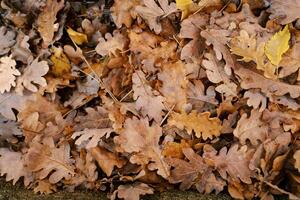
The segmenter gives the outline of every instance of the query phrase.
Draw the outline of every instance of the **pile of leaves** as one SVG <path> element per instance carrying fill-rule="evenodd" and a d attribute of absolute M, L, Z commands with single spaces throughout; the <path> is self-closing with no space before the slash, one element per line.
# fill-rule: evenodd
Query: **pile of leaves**
<path fill-rule="evenodd" d="M 60 190 L 71 191 L 84 188 L 108 193 L 112 200 L 118 198 L 137 200 L 140 196 L 175 188 L 183 190 L 196 189 L 202 194 L 228 192 L 233 198 L 242 199 L 258 198 L 271 200 L 277 195 L 288 195 L 290 199 L 300 199 L 300 11 L 300 0 L 176 0 L 125 0 L 103 1 L 31 0 L 1 0 L 0 39 L 0 174 L 14 184 L 19 180 L 35 192 L 46 194 Z"/>

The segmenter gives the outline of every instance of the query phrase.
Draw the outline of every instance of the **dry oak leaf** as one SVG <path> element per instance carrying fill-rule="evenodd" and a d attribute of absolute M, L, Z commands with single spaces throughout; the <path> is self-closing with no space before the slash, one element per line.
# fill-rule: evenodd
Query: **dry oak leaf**
<path fill-rule="evenodd" d="M 18 128 L 19 124 L 14 121 L 10 120 L 8 120 L 1 115 L 0 116 L 0 142 L 4 141 L 5 140 L 9 141 L 15 137 L 13 136 L 22 136 L 23 134 L 21 130 Z"/>
<path fill-rule="evenodd" d="M 299 18 L 300 18 L 300 14 L 299 12 L 300 6 L 300 2 L 297 0 L 284 0 L 286 1 L 278 0 L 272 0 L 270 5 L 271 5 L 267 12 L 270 12 L 271 13 L 270 18 L 279 21 L 279 23 L 283 25 L 288 24 Z"/>
<path fill-rule="evenodd" d="M 162 81 L 163 85 L 160 89 L 160 91 L 166 99 L 166 102 L 170 105 L 175 105 L 175 110 L 177 110 L 181 111 L 185 105 L 187 101 L 187 87 L 188 81 L 186 75 L 187 74 L 185 65 L 183 62 L 179 61 L 175 63 L 167 63 L 163 65 L 163 70 L 162 72 L 158 74 L 158 79 Z"/>
<path fill-rule="evenodd" d="M 292 46 L 285 54 L 282 59 L 279 65 L 280 69 L 278 77 L 281 78 L 288 76 L 297 71 L 300 67 L 300 42 L 298 42 Z M 298 81 L 300 81 L 300 72 L 298 72 L 297 82 Z"/>
<path fill-rule="evenodd" d="M 168 125 L 171 126 L 175 126 L 180 129 L 183 130 L 185 129 L 188 133 L 188 134 L 192 134 L 192 131 L 194 131 L 197 138 L 202 138 L 205 140 L 209 139 L 213 139 L 213 137 L 217 137 L 220 136 L 222 127 L 221 122 L 218 118 L 209 118 L 210 114 L 209 112 L 197 113 L 194 109 L 192 112 L 188 114 L 184 113 L 172 113 L 168 121 Z"/>
<path fill-rule="evenodd" d="M 261 75 L 257 73 L 245 68 L 241 66 L 240 68 L 235 70 L 234 72 L 240 77 L 241 81 L 241 87 L 244 89 L 261 89 L 261 91 L 267 95 L 271 95 L 282 96 L 289 93 L 292 98 L 296 98 L 300 96 L 300 87 L 297 85 L 292 85 L 276 80 L 272 80 L 268 79 Z"/>
<path fill-rule="evenodd" d="M 1 104 L 0 109 L 0 114 L 2 115 L 6 118 L 12 120 L 16 120 L 16 118 L 15 114 L 12 109 L 14 109 L 20 112 L 26 107 L 26 101 L 32 98 L 31 96 L 22 96 L 15 93 L 3 93 L 5 94 L 0 94 L 0 100 Z"/>
<path fill-rule="evenodd" d="M 300 150 L 298 150 L 294 153 L 293 157 L 295 160 L 295 167 L 300 173 Z"/>
<path fill-rule="evenodd" d="M 77 123 L 74 128 L 76 131 L 80 131 L 87 128 L 90 129 L 98 129 L 107 128 L 111 127 L 111 122 L 109 118 L 109 113 L 104 107 L 96 106 L 98 107 L 94 108 L 89 107 L 85 108 L 86 115 L 78 115 L 75 119 L 74 121 L 77 122 Z"/>
<path fill-rule="evenodd" d="M 135 105 L 137 110 L 140 110 L 143 116 L 143 117 L 148 116 L 150 120 L 154 119 L 157 123 L 160 123 L 162 118 L 163 111 L 165 107 L 163 103 L 164 101 L 164 97 L 160 96 L 158 91 L 153 90 L 149 84 L 147 82 L 145 75 L 142 71 L 137 71 L 132 75 L 133 89 L 133 99 L 136 100 Z"/>
<path fill-rule="evenodd" d="M 138 119 L 134 117 L 133 119 L 128 118 L 124 124 L 124 130 L 120 131 L 119 136 L 114 137 L 114 142 L 120 147 L 119 151 L 123 152 L 132 153 L 130 160 L 131 164 L 132 163 L 143 165 L 148 164 L 148 168 L 152 171 L 153 170 L 157 170 L 157 173 L 166 179 L 169 175 L 169 166 L 165 163 L 161 154 L 161 149 L 159 144 L 160 138 L 162 134 L 162 129 L 157 123 L 152 123 L 152 126 L 149 126 L 149 120 L 146 118 Z M 149 164 L 147 163 L 152 162 Z"/>
<path fill-rule="evenodd" d="M 98 146 L 98 144 L 105 135 L 108 135 L 105 137 L 109 137 L 109 134 L 114 130 L 110 128 L 98 129 L 89 129 L 87 128 L 82 131 L 77 132 L 73 133 L 72 138 L 75 139 L 76 139 L 75 144 L 81 147 L 88 149 Z"/>
<path fill-rule="evenodd" d="M 183 149 L 191 146 L 191 142 L 187 142 L 187 141 L 183 139 L 179 142 L 181 143 L 173 142 L 168 142 L 164 145 L 162 153 L 163 156 L 168 157 L 181 159 L 184 158 Z"/>
<path fill-rule="evenodd" d="M 0 93 L 9 92 L 12 86 L 16 86 L 15 79 L 17 78 L 14 76 L 18 76 L 22 74 L 15 68 L 16 64 L 15 60 L 12 59 L 12 57 L 5 56 L 0 58 Z"/>
<path fill-rule="evenodd" d="M 249 168 L 249 163 L 253 153 L 251 150 L 247 150 L 247 146 L 242 146 L 240 149 L 237 144 L 233 144 L 227 152 L 227 147 L 224 147 L 220 150 L 218 156 L 216 150 L 212 146 L 208 145 L 204 146 L 204 152 L 203 157 L 206 162 L 210 165 L 214 166 L 216 168 L 223 179 L 228 180 L 231 178 L 235 181 L 239 182 L 240 179 L 243 183 L 252 184 L 251 177 L 253 172 Z M 227 177 L 227 173 L 231 177 L 229 178 Z"/>
<path fill-rule="evenodd" d="M 6 148 L 0 148 L 0 175 L 2 176 L 6 174 L 6 181 L 10 181 L 12 180 L 14 185 L 19 179 L 19 178 L 24 177 L 24 185 L 27 186 L 33 181 L 32 173 L 27 170 L 24 165 L 24 160 L 22 154 L 19 152 L 14 152 Z"/>
<path fill-rule="evenodd" d="M 117 51 L 123 51 L 127 42 L 127 41 L 126 37 L 121 34 L 120 32 L 116 31 L 114 31 L 112 36 L 110 33 L 106 33 L 105 36 L 105 37 L 99 39 L 99 42 L 95 49 L 98 54 L 102 56 L 107 56 L 107 55 L 111 56 L 112 55 L 117 56 Z"/>
<path fill-rule="evenodd" d="M 17 37 L 16 39 L 16 43 L 12 48 L 11 53 L 12 51 L 12 56 L 16 61 L 20 61 L 26 64 L 31 63 L 33 59 L 33 57 L 32 53 L 30 49 L 30 46 L 28 42 L 30 38 L 29 37 L 29 36 L 24 34 L 23 32 L 19 32 Z"/>
<path fill-rule="evenodd" d="M 260 42 L 262 43 L 257 44 L 257 39 L 256 41 L 255 35 L 250 36 L 245 30 L 241 30 L 239 35 L 232 38 L 230 42 L 230 49 L 233 54 L 243 57 L 240 60 L 247 62 L 254 61 L 256 64 L 256 68 L 260 70 L 264 71 L 264 76 L 268 78 L 276 79 L 277 78 L 276 71 L 276 66 L 275 66 L 266 60 L 267 59 L 265 55 L 265 42 Z"/>
<path fill-rule="evenodd" d="M 160 23 L 159 22 L 159 18 L 167 16 L 177 11 L 176 5 L 173 1 L 169 6 L 168 0 L 158 0 L 158 4 L 153 0 L 143 0 L 145 6 L 141 6 L 139 5 L 135 7 L 136 12 L 147 22 L 150 28 L 150 29 L 154 30 L 154 32 L 158 34 L 162 31 L 162 27 Z"/>
<path fill-rule="evenodd" d="M 15 44 L 15 36 L 16 36 L 15 32 L 7 30 L 8 29 L 4 26 L 0 27 L 0 54 L 1 56 L 4 55 L 9 52 L 11 47 Z"/>
<path fill-rule="evenodd" d="M 262 114 L 262 113 L 255 109 L 254 108 L 251 112 L 250 116 L 248 119 L 246 113 L 242 114 L 242 115 L 238 122 L 236 127 L 233 132 L 234 136 L 238 138 L 241 144 L 246 144 L 246 140 L 250 140 L 251 144 L 256 145 L 260 144 L 259 143 L 258 141 L 263 142 L 268 138 L 269 132 L 269 125 L 264 122 L 261 120 Z"/>
<path fill-rule="evenodd" d="M 59 29 L 58 24 L 55 24 L 56 20 L 56 16 L 59 11 L 64 7 L 64 0 L 47 0 L 47 2 L 41 13 L 39 15 L 37 19 L 38 30 L 43 40 L 43 47 L 47 48 L 53 41 L 54 33 Z"/>
<path fill-rule="evenodd" d="M 212 171 L 201 156 L 194 152 L 192 148 L 183 148 L 182 151 L 185 156 L 190 162 L 176 158 L 168 158 L 166 159 L 169 164 L 174 167 L 169 178 L 169 182 L 173 184 L 180 183 L 180 189 L 185 190 L 189 189 L 194 184 L 198 191 L 202 193 L 205 192 L 206 194 L 211 193 L 214 189 L 218 193 L 222 191 L 225 185 L 225 182 L 219 178 L 216 177 L 212 172 Z"/>
<path fill-rule="evenodd" d="M 57 190 L 56 186 L 52 184 L 47 180 L 38 180 L 37 182 L 37 186 L 35 186 L 33 190 L 35 194 L 39 193 L 40 194 L 50 194 L 57 191 Z"/>
<path fill-rule="evenodd" d="M 169 182 L 173 184 L 177 183 L 181 183 L 180 185 L 180 189 L 183 190 L 189 189 L 197 180 L 198 176 L 202 174 L 208 166 L 205 163 L 202 157 L 194 152 L 192 148 L 184 148 L 182 149 L 183 153 L 189 161 L 190 162 L 176 158 L 166 158 L 167 163 L 174 167 L 174 168 L 171 172 L 169 179 Z"/>
<path fill-rule="evenodd" d="M 248 98 L 247 103 L 247 105 L 254 108 L 254 109 L 258 109 L 259 107 L 259 112 L 263 112 L 266 109 L 267 105 L 267 97 L 259 92 L 249 90 L 244 93 L 244 98 Z"/>
<path fill-rule="evenodd" d="M 25 164 L 29 170 L 36 173 L 38 179 L 42 180 L 49 176 L 49 182 L 53 184 L 57 183 L 64 178 L 66 180 L 70 179 L 71 177 L 75 175 L 73 161 L 70 157 L 70 148 L 69 144 L 65 142 L 61 144 L 57 149 L 52 138 L 45 138 L 42 144 L 36 141 L 32 142 L 28 151 L 25 157 Z"/>
<path fill-rule="evenodd" d="M 289 41 L 291 37 L 291 33 L 290 33 L 288 25 L 287 24 L 283 30 L 278 32 L 274 35 L 266 42 L 265 49 L 265 53 L 268 58 L 272 64 L 278 67 L 279 64 L 282 58 L 282 56 L 289 48 Z"/>
<path fill-rule="evenodd" d="M 122 168 L 126 163 L 126 161 L 125 160 L 118 157 L 118 155 L 107 150 L 102 147 L 93 147 L 95 148 L 91 148 L 90 151 L 92 156 L 97 162 L 100 167 L 105 173 L 108 177 L 111 176 L 113 170 L 115 166 L 119 168 Z"/>
<path fill-rule="evenodd" d="M 206 71 L 207 77 L 212 83 L 220 84 L 214 89 L 218 92 L 225 95 L 226 97 L 230 97 L 237 96 L 237 85 L 230 80 L 230 76 L 226 74 L 224 68 L 221 63 L 217 61 L 216 57 L 212 54 L 207 53 L 205 56 L 206 59 L 203 59 L 202 64 Z"/>
<path fill-rule="evenodd" d="M 139 200 L 141 195 L 152 194 L 154 193 L 154 190 L 146 184 L 144 183 L 135 183 L 131 185 L 120 185 L 117 190 L 114 191 L 110 199 L 113 200 L 115 200 L 117 195 L 118 199 L 119 198 L 126 200 Z"/>
<path fill-rule="evenodd" d="M 37 86 L 35 85 L 39 85 L 43 87 L 47 86 L 47 84 L 46 79 L 42 76 L 46 75 L 49 69 L 48 63 L 45 61 L 38 61 L 38 58 L 37 58 L 31 62 L 24 70 L 23 73 L 17 80 L 16 92 L 23 95 L 24 87 L 32 92 L 37 92 L 38 90 Z"/>
<path fill-rule="evenodd" d="M 134 15 L 134 8 L 139 4 L 139 0 L 115 0 L 113 5 L 110 10 L 112 11 L 112 17 L 115 23 L 118 28 L 121 28 L 123 24 L 128 28 L 130 27 L 133 21 Z"/>

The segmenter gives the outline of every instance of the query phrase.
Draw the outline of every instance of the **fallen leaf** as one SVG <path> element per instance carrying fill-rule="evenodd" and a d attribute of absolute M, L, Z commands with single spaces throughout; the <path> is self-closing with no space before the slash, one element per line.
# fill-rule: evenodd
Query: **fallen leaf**
<path fill-rule="evenodd" d="M 168 121 L 168 125 L 171 126 L 175 126 L 180 129 L 182 130 L 186 130 L 191 135 L 193 130 L 194 131 L 197 138 L 202 138 L 205 140 L 209 139 L 213 139 L 213 137 L 217 137 L 221 134 L 220 132 L 222 128 L 220 120 L 217 118 L 209 118 L 210 114 L 209 112 L 197 113 L 196 111 L 192 111 L 192 112 L 188 114 L 184 113 L 175 113 L 171 114 L 170 118 Z"/>
<path fill-rule="evenodd" d="M 82 45 L 84 43 L 88 42 L 87 36 L 86 34 L 74 31 L 73 29 L 69 27 L 68 29 L 67 27 L 67 32 L 70 38 L 78 45 Z"/>
<path fill-rule="evenodd" d="M 53 54 L 50 58 L 50 59 L 53 63 L 53 65 L 51 71 L 55 76 L 60 77 L 67 73 L 69 73 L 71 69 L 71 65 L 69 60 L 65 54 L 63 53 L 63 49 L 60 47 L 53 47 Z"/>
<path fill-rule="evenodd" d="M 15 79 L 17 78 L 14 76 L 19 76 L 22 74 L 14 67 L 16 67 L 16 63 L 11 57 L 7 57 L 7 56 L 5 57 L 1 57 L 0 60 L 0 93 L 9 92 L 12 86 L 16 86 Z"/>
<path fill-rule="evenodd" d="M 101 168 L 105 173 L 108 177 L 111 176 L 113 170 L 115 166 L 119 168 L 121 168 L 125 165 L 126 161 L 121 158 L 118 157 L 117 154 L 110 152 L 102 147 L 94 147 L 90 150 L 91 152 L 91 154 L 97 162 Z"/>
<path fill-rule="evenodd" d="M 296 0 L 287 0 L 283 2 L 284 1 L 278 0 L 272 0 L 270 7 L 268 10 L 271 14 L 269 18 L 278 20 L 280 23 L 280 24 L 284 25 L 290 23 L 299 18 L 300 18 L 299 7 L 300 9 L 300 2 Z"/>
<path fill-rule="evenodd" d="M 187 17 L 189 13 L 189 6 L 194 2 L 191 0 L 176 0 L 176 7 L 182 11 L 181 19 L 183 19 Z"/>
<path fill-rule="evenodd" d="M 55 25 L 56 20 L 57 20 L 56 16 L 59 11 L 64 7 L 64 0 L 47 0 L 46 4 L 42 11 L 39 15 L 37 19 L 38 30 L 41 35 L 43 39 L 43 47 L 46 48 L 51 44 L 53 37 L 54 39 L 54 34 L 58 29 L 57 24 Z"/>
<path fill-rule="evenodd" d="M 0 39 L 1 43 L 0 48 L 0 54 L 1 56 L 6 54 L 10 51 L 10 47 L 12 47 L 15 43 L 15 39 L 16 33 L 14 31 L 6 30 L 8 29 L 4 26 L 0 27 Z"/>
<path fill-rule="evenodd" d="M 154 190 L 146 184 L 142 183 L 135 183 L 137 184 L 129 185 L 120 185 L 117 190 L 114 191 L 112 197 L 111 195 L 111 200 L 117 199 L 116 198 L 116 196 L 125 200 L 139 200 L 141 195 L 152 194 L 154 193 Z"/>
<path fill-rule="evenodd" d="M 144 19 L 145 19 L 148 24 L 150 28 L 150 29 L 154 30 L 157 34 L 161 32 L 162 31 L 162 27 L 160 23 L 159 22 L 158 18 L 163 16 L 167 16 L 176 11 L 177 11 L 176 4 L 172 2 L 169 6 L 168 0 L 158 0 L 158 4 L 153 0 L 145 0 L 143 1 L 145 5 L 146 6 L 136 6 L 136 12 Z"/>
<path fill-rule="evenodd" d="M 270 38 L 270 40 L 266 43 L 265 48 L 265 53 L 268 58 L 273 65 L 278 66 L 282 58 L 282 56 L 289 48 L 289 41 L 291 36 L 288 25 L 287 24 L 283 30 L 278 32 Z"/>

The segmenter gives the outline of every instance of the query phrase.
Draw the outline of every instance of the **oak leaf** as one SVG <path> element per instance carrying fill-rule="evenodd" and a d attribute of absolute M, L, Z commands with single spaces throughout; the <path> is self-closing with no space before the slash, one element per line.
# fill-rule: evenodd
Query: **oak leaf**
<path fill-rule="evenodd" d="M 173 184 L 177 183 L 181 183 L 180 188 L 181 190 L 185 190 L 189 189 L 192 185 L 196 185 L 195 186 L 199 192 L 211 193 L 214 189 L 218 193 L 223 190 L 224 186 L 225 186 L 225 182 L 219 178 L 218 178 L 212 173 L 212 169 L 206 164 L 204 159 L 201 156 L 194 152 L 192 148 L 183 148 L 182 150 L 185 156 L 190 162 L 176 158 L 168 158 L 166 159 L 169 164 L 174 167 L 169 178 L 169 182 Z"/>
<path fill-rule="evenodd" d="M 158 4 L 153 0 L 145 0 L 143 1 L 145 5 L 146 6 L 136 6 L 135 11 L 144 19 L 145 19 L 148 24 L 150 28 L 150 29 L 154 30 L 154 32 L 158 34 L 159 33 L 162 31 L 162 27 L 160 23 L 159 22 L 159 17 L 167 16 L 172 13 L 176 11 L 177 11 L 176 4 L 172 2 L 169 6 L 168 0 L 158 0 Z"/>
<path fill-rule="evenodd" d="M 106 135 L 108 135 L 105 137 L 109 137 L 109 133 L 110 134 L 113 130 L 109 128 L 99 129 L 90 129 L 86 128 L 85 130 L 73 133 L 72 138 L 75 139 L 76 139 L 75 144 L 81 147 L 88 149 L 98 146 L 98 143 L 102 140 L 100 139 Z"/>
<path fill-rule="evenodd" d="M 139 200 L 141 195 L 152 194 L 154 193 L 154 190 L 146 184 L 144 183 L 134 183 L 136 184 L 128 185 L 120 185 L 117 190 L 114 191 L 112 197 L 111 195 L 111 200 L 117 199 L 116 198 L 116 196 L 125 200 Z"/>
<path fill-rule="evenodd" d="M 133 96 L 134 100 L 136 100 L 135 104 L 137 110 L 141 110 L 142 115 L 145 117 L 147 115 L 151 121 L 151 119 L 154 119 L 159 124 L 162 118 L 163 111 L 165 108 L 163 104 L 164 100 L 164 98 L 156 91 L 151 88 L 147 82 L 145 76 L 142 71 L 137 71 L 132 75 L 133 89 Z"/>
<path fill-rule="evenodd" d="M 217 151 L 210 146 L 206 146 L 204 147 L 204 151 L 203 158 L 217 169 L 219 173 L 223 179 L 227 180 L 229 179 L 227 175 L 228 175 L 235 181 L 239 182 L 239 180 L 243 181 L 244 183 L 251 184 L 252 182 L 251 180 L 252 172 L 249 168 L 249 163 L 252 153 L 252 151 L 247 149 L 247 146 L 242 146 L 241 148 L 236 144 L 233 144 L 227 152 L 227 147 L 224 147 L 220 150 L 218 155 L 217 156 Z"/>
<path fill-rule="evenodd" d="M 250 140 L 250 142 L 254 145 L 258 145 L 258 141 L 263 142 L 268 138 L 269 127 L 266 123 L 261 120 L 262 114 L 262 113 L 257 110 L 253 109 L 249 118 L 247 118 L 247 114 L 245 113 L 242 115 L 238 122 L 236 127 L 233 132 L 234 136 L 238 138 L 239 139 L 241 144 L 246 144 L 246 140 Z"/>
<path fill-rule="evenodd" d="M 37 58 L 31 62 L 24 70 L 22 74 L 17 80 L 16 92 L 23 95 L 24 87 L 32 92 L 36 92 L 39 90 L 38 89 L 36 85 L 41 85 L 39 86 L 45 87 L 47 84 L 46 79 L 42 76 L 46 75 L 49 69 L 48 63 L 45 61 L 38 61 L 38 58 Z"/>
<path fill-rule="evenodd" d="M 176 6 L 178 9 L 182 11 L 181 19 L 183 19 L 187 17 L 189 13 L 189 8 L 192 3 L 193 5 L 193 1 L 191 0 L 176 0 Z"/>
<path fill-rule="evenodd" d="M 213 139 L 213 137 L 217 137 L 221 134 L 220 132 L 222 128 L 221 123 L 221 121 L 217 118 L 209 118 L 210 114 L 209 112 L 197 113 L 196 111 L 192 111 L 192 112 L 188 114 L 184 113 L 174 113 L 170 115 L 170 119 L 168 121 L 168 125 L 173 126 L 175 126 L 180 129 L 183 130 L 185 129 L 191 135 L 193 130 L 194 131 L 197 138 L 202 138 L 205 140 L 209 139 Z"/>
<path fill-rule="evenodd" d="M 99 39 L 99 42 L 95 49 L 98 54 L 102 56 L 107 56 L 107 55 L 111 56 L 112 55 L 116 56 L 117 55 L 117 51 L 123 51 L 127 42 L 126 38 L 120 32 L 116 31 L 115 31 L 112 36 L 110 33 L 105 34 L 105 37 Z"/>
<path fill-rule="evenodd" d="M 272 0 L 270 8 L 267 10 L 271 13 L 270 18 L 278 20 L 282 25 L 290 23 L 299 18 L 300 18 L 299 7 L 300 9 L 300 2 L 296 0 L 288 0 L 284 1 L 278 0 Z"/>
<path fill-rule="evenodd" d="M 115 166 L 119 168 L 121 168 L 125 165 L 126 161 L 123 159 L 118 157 L 118 155 L 107 150 L 102 147 L 94 147 L 90 149 L 90 150 L 92 157 L 96 160 L 98 164 L 108 177 L 111 176 L 113 170 Z"/>
<path fill-rule="evenodd" d="M 161 154 L 161 149 L 159 143 L 160 138 L 162 134 L 162 130 L 158 124 L 154 123 L 150 127 L 148 119 L 141 119 L 139 120 L 136 118 L 131 119 L 129 118 L 125 121 L 124 128 L 119 135 L 114 138 L 114 142 L 119 145 L 120 148 L 119 151 L 124 152 L 131 153 L 132 155 L 129 161 L 136 164 L 144 165 L 148 164 L 151 160 L 152 164 L 151 162 L 147 167 L 151 170 L 158 170 L 157 173 L 165 178 L 169 176 L 169 166 L 165 163 Z"/>
<path fill-rule="evenodd" d="M 43 40 L 43 46 L 46 48 L 52 42 L 54 35 L 58 28 L 59 27 L 55 28 L 56 16 L 60 10 L 64 7 L 64 0 L 47 0 L 46 4 L 42 11 L 39 15 L 37 19 L 38 30 Z"/>
<path fill-rule="evenodd" d="M 5 175 L 6 173 L 6 181 L 10 181 L 12 180 L 14 185 L 21 177 L 24 177 L 24 185 L 27 186 L 33 181 L 32 173 L 25 168 L 24 161 L 22 154 L 19 152 L 14 152 L 6 148 L 0 148 L 0 172 L 1 176 Z"/>
<path fill-rule="evenodd" d="M 3 26 L 1 27 L 0 28 L 0 54 L 1 56 L 6 54 L 10 51 L 10 47 L 12 47 L 15 43 L 15 37 L 16 35 L 14 31 L 6 30 L 8 29 L 4 26 Z"/>
<path fill-rule="evenodd" d="M 293 157 L 295 160 L 295 167 L 300 173 L 300 150 L 298 150 L 294 153 Z"/>
<path fill-rule="evenodd" d="M 39 193 L 40 194 L 50 194 L 57 191 L 57 190 L 56 186 L 52 184 L 47 180 L 38 180 L 37 182 L 37 186 L 35 186 L 33 191 L 34 191 L 35 194 Z"/>
<path fill-rule="evenodd" d="M 261 75 L 255 72 L 250 70 L 243 67 L 238 68 L 240 69 L 235 70 L 235 74 L 239 76 L 241 80 L 241 84 L 240 84 L 243 89 L 261 89 L 262 92 L 267 95 L 271 95 L 282 96 L 289 93 L 292 98 L 296 98 L 300 96 L 300 88 L 296 85 L 291 85 L 287 83 L 279 81 L 280 80 L 272 80 L 268 79 Z"/>
<path fill-rule="evenodd" d="M 17 78 L 14 76 L 18 76 L 22 74 L 14 67 L 16 67 L 16 63 L 11 57 L 7 57 L 7 56 L 5 57 L 1 57 L 0 60 L 0 93 L 4 93 L 5 91 L 9 92 L 12 86 L 16 86 L 15 79 Z"/>
<path fill-rule="evenodd" d="M 112 16 L 117 27 L 120 28 L 121 28 L 123 24 L 128 28 L 130 27 L 133 21 L 134 15 L 134 9 L 139 3 L 139 1 L 137 0 L 115 0 L 113 5 L 110 10 L 112 11 Z"/>
<path fill-rule="evenodd" d="M 0 142 L 5 140 L 9 141 L 9 140 L 14 138 L 14 136 L 22 136 L 23 134 L 21 130 L 20 130 L 18 126 L 19 124 L 11 120 L 9 120 L 5 119 L 1 114 L 0 117 Z"/>
<path fill-rule="evenodd" d="M 37 178 L 41 180 L 49 176 L 49 182 L 53 184 L 58 182 L 64 178 L 67 180 L 74 176 L 75 174 L 74 170 L 73 161 L 70 157 L 70 147 L 68 143 L 62 143 L 57 149 L 52 138 L 46 138 L 43 142 L 43 144 L 39 143 L 40 142 L 35 141 L 31 144 L 29 149 L 25 157 L 25 163 L 27 167 L 30 171 L 35 172 L 37 176 Z"/>
<path fill-rule="evenodd" d="M 187 141 L 183 139 L 179 142 L 181 143 L 173 142 L 168 142 L 164 145 L 162 153 L 163 156 L 168 157 L 181 159 L 184 158 L 183 149 L 191 146 L 190 142 L 187 142 Z"/>

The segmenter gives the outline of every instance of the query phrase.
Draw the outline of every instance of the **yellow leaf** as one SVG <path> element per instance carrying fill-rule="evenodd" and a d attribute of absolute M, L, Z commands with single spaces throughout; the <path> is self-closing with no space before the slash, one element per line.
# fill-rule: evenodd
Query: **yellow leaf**
<path fill-rule="evenodd" d="M 65 54 L 63 52 L 62 48 L 53 47 L 52 50 L 53 50 L 53 54 L 50 58 L 50 59 L 53 63 L 52 69 L 52 73 L 56 76 L 58 76 L 58 77 L 63 75 L 66 73 L 70 72 L 71 68 L 71 65 L 69 60 Z"/>
<path fill-rule="evenodd" d="M 190 5 L 194 2 L 191 0 L 176 0 L 176 7 L 182 11 L 182 14 L 181 19 L 182 19 L 186 18 L 190 11 Z"/>
<path fill-rule="evenodd" d="M 69 29 L 68 27 L 67 32 L 70 37 L 76 44 L 80 45 L 86 42 L 88 42 L 87 37 L 87 35 L 82 33 L 77 32 L 70 28 Z"/>
<path fill-rule="evenodd" d="M 289 42 L 291 35 L 289 31 L 288 25 L 287 24 L 283 30 L 278 32 L 274 35 L 271 38 L 266 44 L 265 47 L 265 53 L 268 58 L 272 64 L 278 66 L 282 58 L 282 56 L 289 48 Z"/>
<path fill-rule="evenodd" d="M 222 128 L 221 121 L 217 118 L 209 118 L 210 113 L 209 112 L 197 113 L 197 111 L 193 110 L 192 112 L 188 114 L 184 113 L 178 114 L 180 113 L 175 113 L 171 114 L 170 118 L 168 121 L 168 125 L 172 126 L 176 126 L 178 128 L 182 130 L 184 129 L 189 133 L 187 134 L 192 134 L 192 131 L 194 131 L 197 138 L 201 137 L 205 140 L 209 138 L 212 140 L 213 136 L 217 137 L 221 134 L 220 132 Z"/>

